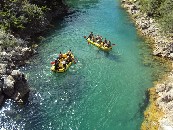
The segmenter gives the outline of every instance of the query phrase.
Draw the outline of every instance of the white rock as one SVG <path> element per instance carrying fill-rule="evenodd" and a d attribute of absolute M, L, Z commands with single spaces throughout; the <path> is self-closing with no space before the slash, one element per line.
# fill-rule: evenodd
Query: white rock
<path fill-rule="evenodd" d="M 6 87 L 13 88 L 14 87 L 14 83 L 15 81 L 11 75 L 8 76 L 8 77 L 4 79 L 4 86 L 6 86 L 2 88 L 8 88 Z"/>
<path fill-rule="evenodd" d="M 4 74 L 6 71 L 6 66 L 8 65 L 4 64 L 0 64 L 0 74 Z"/>
<path fill-rule="evenodd" d="M 173 53 L 170 53 L 169 57 L 170 55 L 170 59 L 171 57 L 173 60 Z"/>
<path fill-rule="evenodd" d="M 168 117 L 164 116 L 166 117 L 159 121 L 160 123 L 160 125 L 159 130 L 173 130 L 173 124 L 171 119 L 173 118 L 170 116 L 166 116 Z"/>
<path fill-rule="evenodd" d="M 11 74 L 12 76 L 16 76 L 21 74 L 22 73 L 18 70 L 13 70 Z"/>

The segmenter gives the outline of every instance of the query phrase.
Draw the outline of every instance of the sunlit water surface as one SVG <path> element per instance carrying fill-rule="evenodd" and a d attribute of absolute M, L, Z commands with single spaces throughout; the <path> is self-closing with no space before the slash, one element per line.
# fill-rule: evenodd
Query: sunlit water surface
<path fill-rule="evenodd" d="M 139 130 L 143 117 L 143 112 L 146 106 L 145 101 L 146 100 L 145 91 L 152 86 L 153 77 L 152 76 L 154 69 L 143 65 L 141 53 L 146 51 L 147 47 L 140 48 L 140 44 L 144 44 L 142 40 L 137 36 L 135 28 L 125 12 L 120 6 L 120 2 L 117 0 L 68 0 L 68 4 L 76 11 L 55 22 L 55 27 L 46 35 L 44 40 L 39 45 L 38 50 L 39 54 L 34 56 L 31 60 L 31 63 L 20 69 L 26 74 L 31 87 L 31 91 L 29 99 L 29 103 L 24 106 L 18 106 L 10 100 L 6 101 L 0 112 L 0 129 L 4 128 L 9 130 L 14 129 L 39 130 L 43 129 L 80 130 Z M 69 50 L 70 48 L 76 57 L 77 64 L 73 64 L 66 73 L 54 73 L 50 71 L 50 62 L 54 60 L 60 51 L 64 53 Z M 92 30 L 95 34 L 99 34 L 117 44 L 109 53 L 104 52 L 92 45 L 88 45 L 83 36 L 88 34 Z"/>

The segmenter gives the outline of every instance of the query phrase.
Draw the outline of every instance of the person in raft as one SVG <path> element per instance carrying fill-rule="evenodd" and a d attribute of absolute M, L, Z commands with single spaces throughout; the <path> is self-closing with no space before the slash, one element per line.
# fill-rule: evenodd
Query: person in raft
<path fill-rule="evenodd" d="M 67 55 L 66 64 L 68 64 L 73 61 L 73 59 L 71 55 L 69 55 L 68 57 Z"/>
<path fill-rule="evenodd" d="M 109 47 L 107 48 L 111 47 L 111 42 L 109 41 L 103 45 L 105 46 L 103 47 Z"/>
<path fill-rule="evenodd" d="M 91 31 L 88 37 L 90 39 L 92 39 L 93 35 L 93 31 L 92 33 Z"/>
<path fill-rule="evenodd" d="M 104 44 L 107 44 L 107 39 L 105 37 Z"/>
<path fill-rule="evenodd" d="M 63 57 L 62 53 L 60 52 L 57 58 L 58 59 L 62 59 Z"/>
<path fill-rule="evenodd" d="M 60 62 L 58 58 L 56 61 L 55 59 L 55 70 L 59 70 L 59 64 Z"/>
<path fill-rule="evenodd" d="M 67 56 L 71 56 L 72 54 L 71 49 L 67 52 Z"/>
<path fill-rule="evenodd" d="M 63 59 L 62 64 L 65 70 L 66 68 L 66 60 L 64 60 Z"/>
<path fill-rule="evenodd" d="M 109 41 L 107 42 L 108 48 L 111 47 L 111 42 Z"/>
<path fill-rule="evenodd" d="M 98 38 L 97 43 L 100 44 L 102 43 L 102 36 L 97 35 L 99 36 L 98 37 L 97 40 Z"/>

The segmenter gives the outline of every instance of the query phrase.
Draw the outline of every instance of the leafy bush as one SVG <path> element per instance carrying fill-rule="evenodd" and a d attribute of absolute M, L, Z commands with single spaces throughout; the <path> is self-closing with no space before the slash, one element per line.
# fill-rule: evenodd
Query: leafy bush
<path fill-rule="evenodd" d="M 9 47 L 9 46 L 13 47 L 14 46 L 18 44 L 16 43 L 18 43 L 16 38 L 12 35 L 10 35 L 10 34 L 5 32 L 4 30 L 0 30 L 0 46 L 5 47 Z"/>
<path fill-rule="evenodd" d="M 173 11 L 170 12 L 166 14 L 168 15 L 164 15 L 160 20 L 159 18 L 159 22 L 164 32 L 169 33 L 173 33 Z"/>
<path fill-rule="evenodd" d="M 11 33 L 16 36 L 21 38 L 22 39 L 28 39 L 35 34 L 40 32 L 44 30 L 49 23 L 50 21 L 53 16 L 52 15 L 53 13 L 58 11 L 63 7 L 65 7 L 63 3 L 63 0 L 0 0 L 0 46 L 4 46 L 5 47 L 10 46 L 14 46 L 18 43 L 20 43 L 20 41 L 16 41 L 17 39 L 11 35 L 9 34 Z"/>
<path fill-rule="evenodd" d="M 165 32 L 171 32 L 172 34 L 173 30 L 173 23 L 172 25 L 173 21 L 173 1 L 171 0 L 139 0 L 141 7 L 142 11 L 146 13 L 150 16 L 155 18 L 160 24 L 162 28 Z"/>
<path fill-rule="evenodd" d="M 40 7 L 44 7 L 46 4 L 46 6 L 48 9 L 53 11 L 59 8 L 61 6 L 59 5 L 64 5 L 63 2 L 64 4 L 63 0 L 30 0 L 31 3 L 34 4 L 38 5 Z"/>
<path fill-rule="evenodd" d="M 28 25 L 32 23 L 33 22 L 38 22 L 38 23 L 43 20 L 44 14 L 41 8 L 34 4 L 30 4 L 27 0 L 1 0 L 0 5 L 1 9 L 0 14 L 0 27 L 6 30 L 10 30 L 14 32 L 19 32 L 27 27 L 25 26 Z"/>

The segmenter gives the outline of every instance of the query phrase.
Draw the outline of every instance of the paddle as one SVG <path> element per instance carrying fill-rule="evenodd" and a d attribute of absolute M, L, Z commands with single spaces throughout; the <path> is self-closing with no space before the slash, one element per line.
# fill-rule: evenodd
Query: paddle
<path fill-rule="evenodd" d="M 84 37 L 86 41 L 88 39 L 85 35 Z M 90 42 L 87 43 L 90 44 Z"/>
<path fill-rule="evenodd" d="M 72 60 L 74 60 L 74 64 L 75 64 L 79 61 L 75 58 Z"/>
<path fill-rule="evenodd" d="M 53 61 L 49 64 L 55 64 L 55 61 Z"/>

